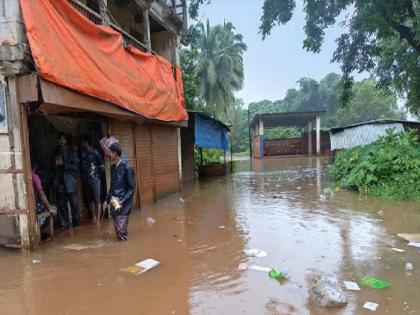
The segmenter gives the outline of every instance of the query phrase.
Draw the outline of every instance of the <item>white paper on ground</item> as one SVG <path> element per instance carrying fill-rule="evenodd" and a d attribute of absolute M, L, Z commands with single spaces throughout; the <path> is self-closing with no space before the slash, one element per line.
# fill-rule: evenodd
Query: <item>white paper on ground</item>
<path fill-rule="evenodd" d="M 420 242 L 410 242 L 412 243 L 408 243 L 408 246 L 417 247 L 415 248 L 420 248 Z"/>
<path fill-rule="evenodd" d="M 406 251 L 407 250 L 396 248 L 391 248 L 393 251 L 401 253 Z"/>
<path fill-rule="evenodd" d="M 344 284 L 346 289 L 349 290 L 360 291 L 360 288 L 356 282 L 350 281 L 343 281 Z"/>
<path fill-rule="evenodd" d="M 159 265 L 160 263 L 159 261 L 152 259 L 147 259 L 135 264 L 136 266 L 145 269 L 138 273 L 139 274 L 143 273 Z"/>
<path fill-rule="evenodd" d="M 258 257 L 263 258 L 268 256 L 267 252 L 264 251 L 259 249 L 246 249 L 244 251 L 246 255 L 254 257 Z"/>
<path fill-rule="evenodd" d="M 372 302 L 365 302 L 365 305 L 364 303 L 363 308 L 373 311 L 376 311 L 377 307 L 379 306 L 379 304 Z"/>
<path fill-rule="evenodd" d="M 248 269 L 264 272 L 267 272 L 268 273 L 271 269 L 272 268 L 266 267 L 255 265 L 254 264 L 249 266 L 248 265 Z"/>

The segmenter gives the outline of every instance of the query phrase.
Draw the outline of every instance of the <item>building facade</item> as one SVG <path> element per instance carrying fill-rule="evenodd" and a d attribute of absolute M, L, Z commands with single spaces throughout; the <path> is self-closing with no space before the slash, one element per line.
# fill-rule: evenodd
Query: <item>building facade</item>
<path fill-rule="evenodd" d="M 31 177 L 31 166 L 36 160 L 47 196 L 54 202 L 54 190 L 51 185 L 54 175 L 51 165 L 51 155 L 55 147 L 58 133 L 65 133 L 71 139 L 70 145 L 76 150 L 80 136 L 87 134 L 96 145 L 102 137 L 115 136 L 122 146 L 124 156 L 136 171 L 137 183 L 134 206 L 141 207 L 180 189 L 182 180 L 180 128 L 187 125 L 188 116 L 183 105 L 182 80 L 180 73 L 178 49 L 186 29 L 186 0 L 38 0 L 0 0 L 0 188 L 0 246 L 22 248 L 36 248 L 40 242 Z M 110 181 L 110 166 L 107 162 L 102 185 L 102 195 L 106 191 Z M 83 204 L 83 187 L 78 192 L 80 203 Z"/>

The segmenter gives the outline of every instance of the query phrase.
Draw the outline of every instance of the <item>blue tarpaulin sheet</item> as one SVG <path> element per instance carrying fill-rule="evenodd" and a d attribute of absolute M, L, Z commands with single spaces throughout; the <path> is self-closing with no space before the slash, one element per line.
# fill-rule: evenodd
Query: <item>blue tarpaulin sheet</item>
<path fill-rule="evenodd" d="M 226 151 L 228 150 L 227 131 L 227 127 L 220 123 L 210 118 L 208 118 L 199 114 L 195 114 L 195 144 L 200 147 L 203 148 L 221 149 Z"/>

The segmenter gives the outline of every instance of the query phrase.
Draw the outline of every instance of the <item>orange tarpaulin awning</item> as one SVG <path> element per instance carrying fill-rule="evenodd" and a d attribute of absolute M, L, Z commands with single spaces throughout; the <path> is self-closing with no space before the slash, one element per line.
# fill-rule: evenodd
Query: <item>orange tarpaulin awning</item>
<path fill-rule="evenodd" d="M 113 103 L 147 118 L 165 121 L 178 121 L 187 120 L 188 116 L 184 106 L 181 71 L 177 67 L 175 80 L 172 65 L 162 57 L 143 52 L 133 47 L 124 48 L 122 35 L 108 27 L 94 24 L 77 11 L 67 0 L 20 0 L 25 25 L 30 46 L 39 76 L 56 84 L 99 99 Z"/>

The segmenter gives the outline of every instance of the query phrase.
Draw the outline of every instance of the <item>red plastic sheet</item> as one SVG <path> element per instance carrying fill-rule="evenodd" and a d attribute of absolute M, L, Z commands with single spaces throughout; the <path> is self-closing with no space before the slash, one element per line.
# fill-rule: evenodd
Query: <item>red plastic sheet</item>
<path fill-rule="evenodd" d="M 164 58 L 143 52 L 133 47 L 124 48 L 122 35 L 108 27 L 95 25 L 81 14 L 66 0 L 20 0 L 22 10 L 28 38 L 39 76 L 58 85 L 113 103 L 148 118 L 166 121 L 180 121 L 189 119 L 184 104 L 181 73 L 180 69 L 176 68 L 176 81 L 174 77 L 172 65 Z"/>

